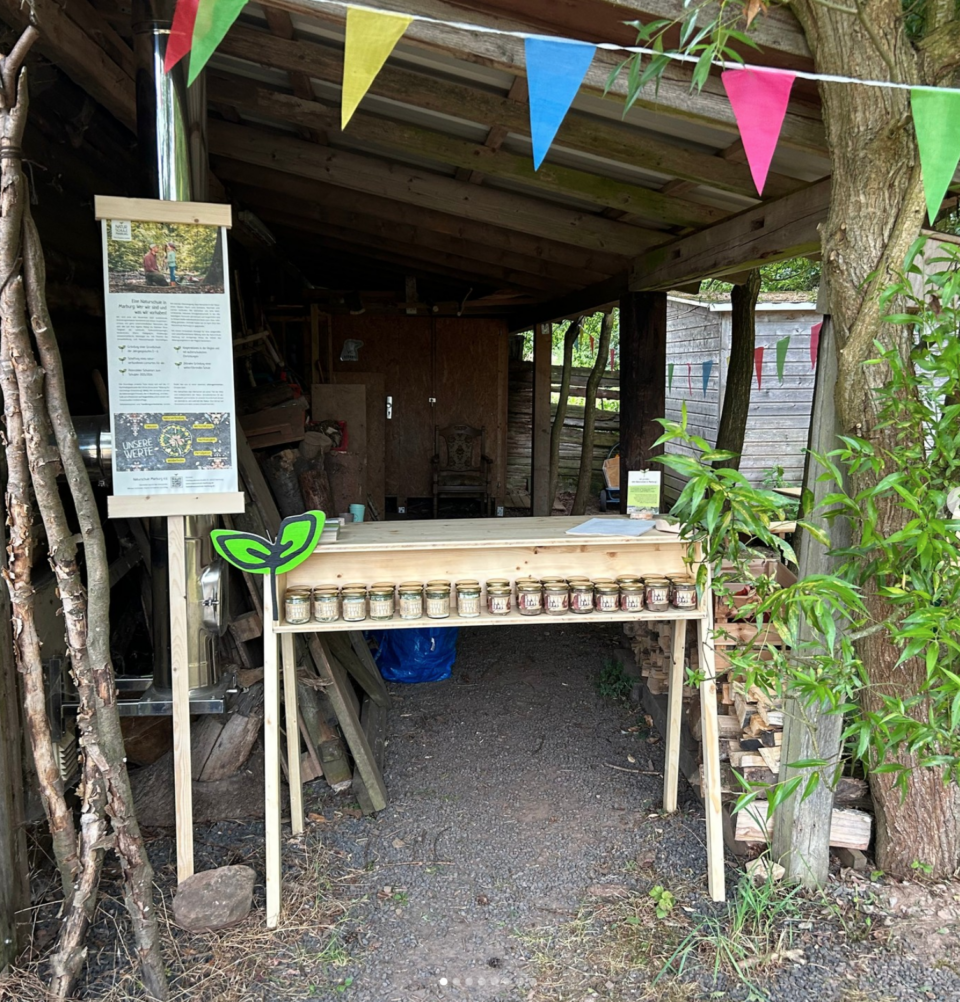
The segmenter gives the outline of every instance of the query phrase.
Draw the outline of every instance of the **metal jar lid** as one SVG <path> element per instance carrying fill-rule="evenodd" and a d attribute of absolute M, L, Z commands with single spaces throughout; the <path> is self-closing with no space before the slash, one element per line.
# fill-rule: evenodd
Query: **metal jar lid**
<path fill-rule="evenodd" d="M 400 582 L 399 589 L 400 593 L 422 592 L 424 586 L 423 586 L 422 582 L 416 581 Z"/>

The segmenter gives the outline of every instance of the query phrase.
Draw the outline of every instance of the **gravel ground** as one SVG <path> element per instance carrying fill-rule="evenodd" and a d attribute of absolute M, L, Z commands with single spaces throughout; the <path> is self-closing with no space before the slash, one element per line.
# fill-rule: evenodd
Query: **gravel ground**
<path fill-rule="evenodd" d="M 678 814 L 661 816 L 662 743 L 638 712 L 599 697 L 596 677 L 620 640 L 616 626 L 545 626 L 463 630 L 453 677 L 441 683 L 390 687 L 393 700 L 385 772 L 391 804 L 376 818 L 361 818 L 349 793 L 337 797 L 321 780 L 307 788 L 308 834 L 285 844 L 285 878 L 302 880 L 306 845 L 323 855 L 323 878 L 346 905 L 316 937 L 310 930 L 278 945 L 274 973 L 230 997 L 269 1002 L 346 999 L 350 1002 L 614 1000 L 765 999 L 775 1002 L 960 1002 L 960 885 L 913 889 L 902 918 L 890 895 L 904 895 L 848 873 L 831 884 L 826 899 L 801 902 L 782 940 L 777 929 L 767 949 L 781 955 L 748 972 L 758 993 L 732 977 L 713 978 L 714 951 L 692 952 L 682 983 L 651 983 L 671 950 L 703 916 L 714 916 L 729 933 L 726 909 L 707 900 L 702 809 L 684 782 Z M 262 823 L 225 822 L 196 828 L 197 869 L 247 861 L 262 875 Z M 81 997 L 101 998 L 123 959 L 121 903 L 108 897 L 103 915 L 92 933 L 91 969 Z M 167 893 L 175 880 L 174 840 L 165 835 L 150 840 L 151 857 Z M 662 921 L 655 918 L 649 892 L 656 883 L 676 894 L 676 909 Z M 727 886 L 734 887 L 741 874 L 731 859 Z M 174 933 L 181 952 L 190 952 L 190 936 Z M 262 911 L 247 921 L 252 930 L 262 926 Z M 254 905 L 264 906 L 261 884 Z"/>

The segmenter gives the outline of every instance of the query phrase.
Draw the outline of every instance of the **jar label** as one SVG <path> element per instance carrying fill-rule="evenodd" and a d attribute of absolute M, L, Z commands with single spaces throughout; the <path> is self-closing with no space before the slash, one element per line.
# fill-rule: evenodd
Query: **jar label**
<path fill-rule="evenodd" d="M 573 611 L 578 612 L 584 612 L 591 611 L 593 607 L 593 599 L 591 593 L 586 591 L 574 591 L 571 596 L 570 604 Z"/>
<path fill-rule="evenodd" d="M 343 619 L 346 621 L 360 621 L 366 618 L 366 600 L 363 598 L 344 598 L 343 603 Z"/>
<path fill-rule="evenodd" d="M 518 593 L 518 606 L 522 611 L 533 612 L 539 612 L 542 608 L 542 593 L 538 590 L 523 590 Z"/>
<path fill-rule="evenodd" d="M 569 606 L 569 600 L 567 591 L 551 592 L 546 593 L 545 601 L 546 605 L 546 611 L 549 613 L 562 613 L 567 611 Z"/>
<path fill-rule="evenodd" d="M 319 622 L 333 622 L 337 620 L 339 615 L 339 601 L 336 595 L 327 597 L 320 597 L 314 599 L 313 611 L 315 620 Z"/>
<path fill-rule="evenodd" d="M 423 611 L 423 599 L 421 594 L 414 593 L 412 594 L 401 594 L 400 601 L 400 614 L 402 619 L 412 619 L 421 618 Z"/>
<path fill-rule="evenodd" d="M 480 598 L 479 593 L 475 595 L 465 595 L 461 593 L 458 596 L 458 612 L 460 616 L 467 617 L 477 617 L 480 613 Z"/>
<path fill-rule="evenodd" d="M 597 610 L 603 612 L 616 612 L 618 608 L 617 594 L 604 592 L 597 595 L 596 604 Z"/>
<path fill-rule="evenodd" d="M 692 609 L 696 607 L 697 603 L 697 596 L 695 588 L 681 588 L 676 589 L 674 595 L 674 603 L 675 607 L 683 609 Z"/>
<path fill-rule="evenodd" d="M 450 608 L 450 603 L 449 596 L 447 595 L 441 598 L 435 598 L 427 597 L 426 602 L 426 612 L 428 617 L 433 618 L 445 618 L 449 616 Z"/>
<path fill-rule="evenodd" d="M 626 612 L 639 612 L 643 610 L 643 598 L 640 592 L 634 593 L 623 593 L 621 596 L 621 609 Z"/>
<path fill-rule="evenodd" d="M 386 597 L 378 597 L 370 596 L 369 613 L 371 618 L 376 619 L 389 619 L 393 617 L 394 613 L 394 600 L 392 596 Z"/>
<path fill-rule="evenodd" d="M 497 615 L 503 615 L 509 613 L 510 609 L 510 595 L 488 595 L 488 607 L 490 614 Z"/>

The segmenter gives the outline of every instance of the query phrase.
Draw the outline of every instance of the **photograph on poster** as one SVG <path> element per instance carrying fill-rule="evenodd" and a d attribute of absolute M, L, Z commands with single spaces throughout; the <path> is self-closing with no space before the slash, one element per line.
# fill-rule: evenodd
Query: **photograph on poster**
<path fill-rule="evenodd" d="M 223 243 L 222 230 L 218 227 L 190 224 L 111 220 L 107 230 L 107 261 L 110 293 L 150 294 L 154 292 L 208 294 L 222 294 L 224 289 Z"/>
<path fill-rule="evenodd" d="M 164 470 L 223 470 L 231 465 L 232 453 L 231 415 L 227 413 L 114 413 L 114 461 L 117 470 L 134 472 Z"/>

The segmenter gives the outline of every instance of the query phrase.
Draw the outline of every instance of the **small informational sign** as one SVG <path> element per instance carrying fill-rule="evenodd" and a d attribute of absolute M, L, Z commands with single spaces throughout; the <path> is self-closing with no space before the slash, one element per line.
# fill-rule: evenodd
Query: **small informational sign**
<path fill-rule="evenodd" d="M 232 340 L 226 231 L 230 221 L 230 207 L 222 205 L 97 197 L 97 218 L 101 220 L 104 264 L 110 422 L 113 439 L 113 500 L 179 495 L 192 497 L 182 514 L 197 512 L 205 495 L 237 495 L 238 481 Z M 210 505 L 224 513 L 230 506 L 219 505 L 211 496 Z M 169 496 L 162 508 L 171 511 Z"/>
<path fill-rule="evenodd" d="M 662 476 L 661 471 L 647 470 L 628 471 L 627 498 L 627 513 L 631 515 L 649 516 L 659 514 L 660 508 L 661 480 Z"/>

